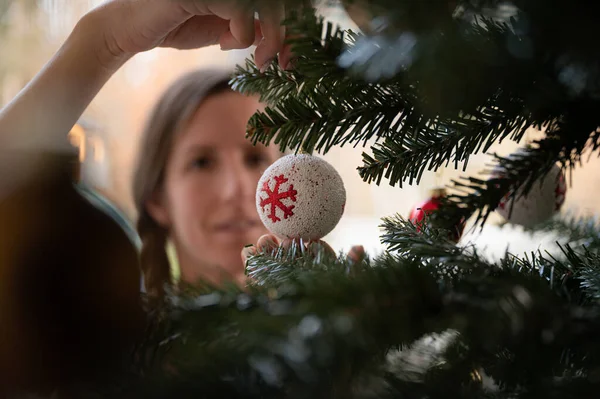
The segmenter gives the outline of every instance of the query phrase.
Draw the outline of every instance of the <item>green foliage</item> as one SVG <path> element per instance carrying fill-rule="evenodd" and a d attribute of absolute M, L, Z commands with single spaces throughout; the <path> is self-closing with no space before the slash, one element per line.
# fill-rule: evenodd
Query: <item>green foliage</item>
<path fill-rule="evenodd" d="M 523 16 L 504 22 L 480 16 L 468 19 L 448 16 L 425 29 L 394 31 L 367 37 L 343 32 L 306 10 L 286 21 L 296 38 L 290 42 L 297 59 L 294 71 L 282 71 L 275 65 L 262 76 L 251 62 L 237 72 L 233 86 L 246 93 L 261 93 L 271 105 L 263 112 L 257 113 L 249 123 L 249 136 L 254 142 L 275 143 L 282 148 L 301 149 L 325 153 L 334 146 L 367 144 L 376 139 L 372 155 L 364 153 L 359 173 L 365 181 L 379 184 L 384 176 L 392 184 L 418 184 L 425 171 L 434 171 L 451 164 L 465 168 L 471 155 L 488 151 L 491 145 L 503 139 L 520 141 L 528 128 L 544 128 L 548 136 L 532 145 L 526 154 L 511 160 L 498 159 L 499 166 L 510 171 L 499 179 L 469 178 L 454 182 L 449 200 L 444 205 L 442 226 L 448 226 L 475 213 L 482 224 L 504 195 L 521 187 L 522 196 L 558 162 L 564 170 L 578 165 L 585 151 L 597 151 L 600 141 L 595 111 L 600 106 L 599 97 L 592 94 L 594 83 L 574 93 L 574 83 L 565 77 L 573 69 L 562 61 L 568 49 L 556 48 L 523 28 Z M 528 50 L 514 47 L 524 46 L 535 38 L 546 46 Z M 593 67 L 585 76 L 594 82 Z M 482 5 L 468 3 L 471 11 Z M 422 9 L 409 1 L 406 6 Z"/>
<path fill-rule="evenodd" d="M 512 253 L 493 263 L 481 257 L 473 247 L 461 247 L 448 240 L 448 228 L 474 215 L 481 225 L 505 195 L 524 195 L 557 164 L 567 173 L 600 147 L 598 124 L 600 55 L 595 48 L 596 13 L 584 11 L 583 2 L 516 0 L 513 18 L 501 18 L 498 0 L 458 0 L 451 8 L 447 0 L 418 1 L 368 0 L 373 11 L 386 10 L 380 29 L 367 36 L 341 31 L 306 7 L 291 13 L 286 23 L 295 60 L 293 70 L 283 71 L 275 63 L 263 74 L 250 60 L 237 70 L 231 84 L 241 92 L 259 94 L 270 106 L 250 119 L 248 135 L 254 143 L 274 144 L 286 149 L 326 152 L 338 145 L 373 145 L 371 154 L 363 154 L 362 179 L 379 184 L 385 178 L 393 185 L 418 184 L 424 171 L 451 165 L 465 167 L 471 155 L 488 151 L 492 144 L 505 139 L 520 141 L 528 128 L 543 128 L 547 135 L 511 158 L 496 157 L 493 167 L 503 171 L 499 177 L 466 177 L 454 182 L 441 210 L 430 216 L 431 225 L 417 227 L 397 216 L 384 219 L 382 241 L 389 246 L 385 254 L 356 263 L 344 257 L 306 251 L 302 244 L 250 257 L 246 270 L 251 283 L 245 290 L 229 287 L 172 295 L 136 352 L 136 369 L 119 377 L 105 398 L 354 398 L 426 399 L 449 398 L 586 398 L 595 396 L 599 386 L 600 335 L 600 225 L 587 219 L 556 221 L 542 228 L 558 231 L 567 239 L 559 255 L 537 252 L 520 256 Z M 437 334 L 447 338 L 439 349 L 421 342 Z M 412 362 L 419 347 L 427 361 Z M 287 5 L 300 5 L 306 2 L 288 0 Z"/>
<path fill-rule="evenodd" d="M 535 227 L 532 231 L 538 231 L 555 232 L 565 240 L 570 246 L 578 248 L 584 248 L 589 251 L 596 252 L 600 251 L 600 235 L 598 235 L 600 220 L 596 217 L 581 217 L 567 215 L 563 217 L 551 219 Z"/>
<path fill-rule="evenodd" d="M 592 370 L 599 365 L 600 346 L 595 338 L 600 332 L 598 255 L 565 248 L 565 259 L 559 261 L 538 253 L 522 259 L 509 254 L 501 261 L 491 265 L 470 248 L 459 248 L 445 239 L 447 232 L 426 227 L 419 230 L 409 222 L 397 217 L 384 220 L 384 239 L 391 252 L 356 264 L 343 257 L 305 251 L 296 246 L 250 257 L 247 268 L 253 283 L 245 290 L 233 287 L 174 295 L 160 312 L 167 317 L 150 319 L 156 321 L 137 350 L 138 365 L 134 373 L 123 374 L 112 383 L 103 385 L 104 392 L 94 391 L 95 397 L 114 398 L 220 397 L 245 398 L 505 398 L 543 398 L 571 392 L 566 397 L 590 397 L 596 389 Z M 442 333 L 446 343 L 438 348 L 418 342 L 420 338 Z M 496 381 L 492 389 L 482 382 L 482 374 Z M 90 396 L 84 391 L 75 391 L 83 397 Z M 415 363 L 415 352 L 422 359 Z"/>

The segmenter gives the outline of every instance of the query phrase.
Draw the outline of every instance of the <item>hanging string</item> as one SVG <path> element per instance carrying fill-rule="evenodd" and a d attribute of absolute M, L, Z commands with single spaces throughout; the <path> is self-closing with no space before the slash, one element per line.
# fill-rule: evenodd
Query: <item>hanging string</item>
<path fill-rule="evenodd" d="M 444 170 L 443 168 L 440 168 L 435 172 L 434 177 L 434 185 L 432 189 L 431 189 L 429 193 L 430 197 L 442 197 L 446 195 L 445 183 L 443 178 Z"/>
<path fill-rule="evenodd" d="M 309 151 L 307 148 L 305 143 L 303 142 L 298 150 L 298 154 L 311 155 L 312 155 L 312 151 Z"/>
<path fill-rule="evenodd" d="M 434 189 L 437 190 L 443 190 L 445 186 L 444 175 L 444 168 L 440 168 L 435 172 L 434 183 Z"/>

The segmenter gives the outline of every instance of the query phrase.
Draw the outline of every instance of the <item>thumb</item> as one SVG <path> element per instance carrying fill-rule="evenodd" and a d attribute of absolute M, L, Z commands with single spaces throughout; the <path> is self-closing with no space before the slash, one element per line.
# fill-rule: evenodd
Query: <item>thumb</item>
<path fill-rule="evenodd" d="M 251 245 L 244 247 L 241 252 L 241 256 L 243 264 L 246 265 L 248 258 L 257 254 L 257 250 L 255 246 Z"/>

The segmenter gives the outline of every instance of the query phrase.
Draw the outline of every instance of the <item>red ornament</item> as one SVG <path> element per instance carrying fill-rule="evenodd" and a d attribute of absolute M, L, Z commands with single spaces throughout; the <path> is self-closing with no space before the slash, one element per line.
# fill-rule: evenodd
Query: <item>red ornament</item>
<path fill-rule="evenodd" d="M 433 189 L 430 194 L 430 198 L 414 208 L 409 215 L 409 219 L 416 227 L 419 232 L 425 217 L 439 210 L 441 206 L 441 199 L 446 196 L 445 189 L 441 188 Z M 455 242 L 459 241 L 463 233 L 465 225 L 464 220 L 463 220 L 455 226 L 450 233 L 450 239 Z"/>

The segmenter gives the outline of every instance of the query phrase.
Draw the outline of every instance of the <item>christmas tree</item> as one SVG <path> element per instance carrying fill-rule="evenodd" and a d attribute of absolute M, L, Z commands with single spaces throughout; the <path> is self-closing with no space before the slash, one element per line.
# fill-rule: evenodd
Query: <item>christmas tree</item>
<path fill-rule="evenodd" d="M 600 386 L 600 226 L 592 219 L 553 219 L 530 228 L 557 231 L 567 237 L 560 256 L 539 252 L 526 255 L 508 254 L 498 262 L 487 261 L 471 247 L 458 247 L 448 232 L 468 220 L 481 227 L 498 207 L 516 208 L 557 169 L 565 175 L 600 147 L 600 54 L 597 50 L 597 12 L 581 0 L 514 0 L 509 18 L 499 12 L 506 2 L 491 0 L 375 0 L 343 3 L 362 26 L 362 33 L 343 31 L 320 17 L 304 1 L 288 1 L 296 7 L 286 23 L 295 58 L 293 70 L 281 70 L 275 63 L 263 74 L 250 59 L 231 82 L 237 91 L 259 94 L 270 106 L 249 121 L 248 138 L 289 150 L 323 154 L 334 146 L 359 145 L 377 138 L 375 146 L 365 151 L 358 173 L 366 182 L 391 185 L 418 184 L 423 173 L 450 165 L 462 169 L 473 154 L 486 152 L 499 140 L 521 141 L 528 128 L 539 128 L 545 135 L 509 158 L 497 158 L 490 178 L 466 176 L 450 185 L 437 210 L 418 223 L 392 215 L 382 221 L 387 253 L 358 262 L 321 252 L 308 253 L 298 246 L 252 256 L 247 262 L 248 288 L 229 287 L 170 295 L 164 305 L 152 310 L 148 331 L 125 370 L 100 383 L 73 388 L 79 395 L 113 398 L 591 398 Z"/>

